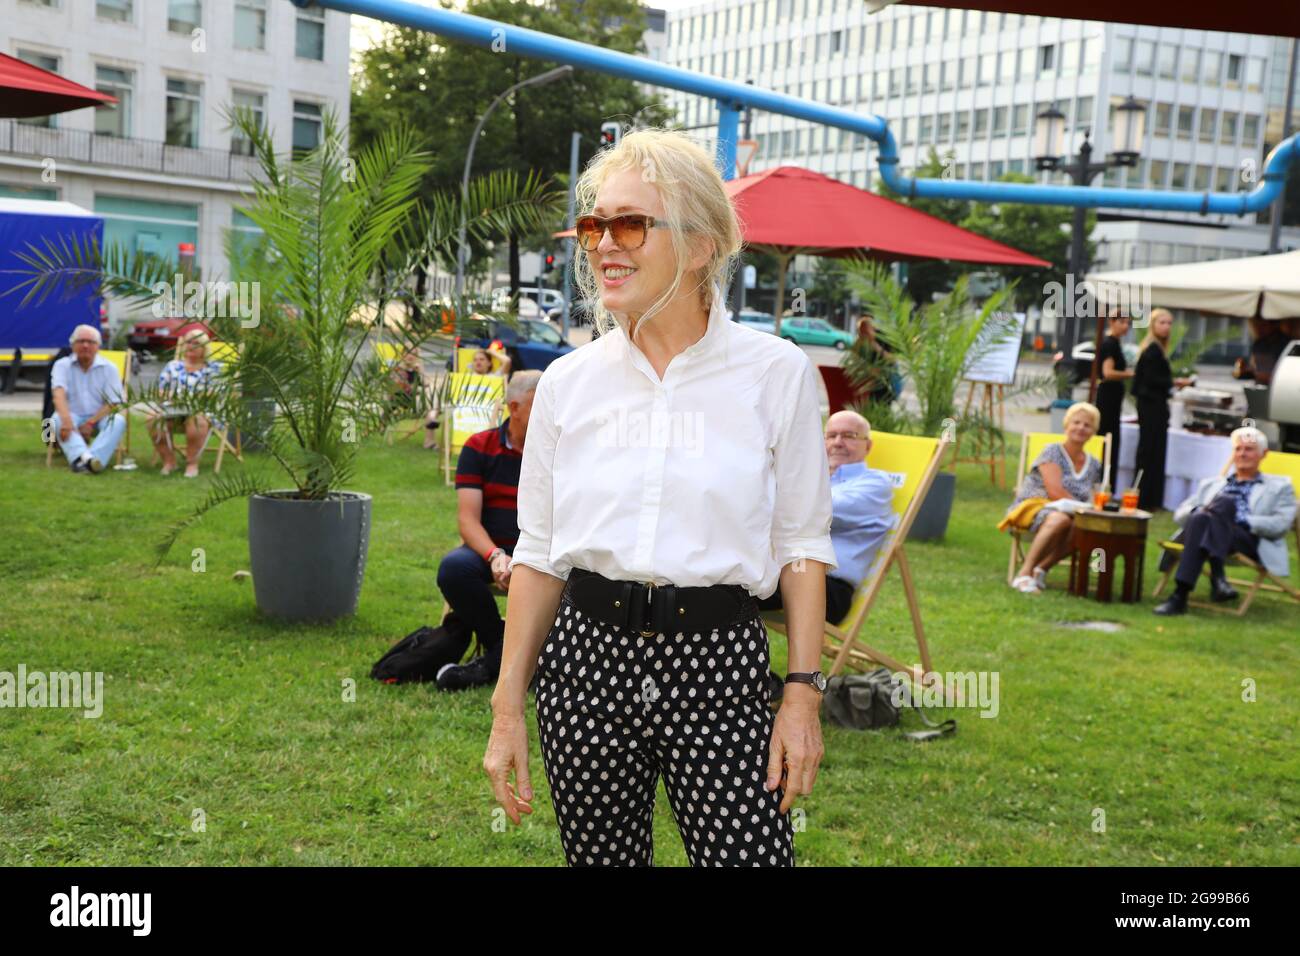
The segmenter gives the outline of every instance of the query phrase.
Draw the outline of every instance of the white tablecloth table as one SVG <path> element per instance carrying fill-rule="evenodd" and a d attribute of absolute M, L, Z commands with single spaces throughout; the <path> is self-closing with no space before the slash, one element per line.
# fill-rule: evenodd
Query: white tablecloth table
<path fill-rule="evenodd" d="M 1171 511 L 1189 497 L 1203 478 L 1218 476 L 1231 456 L 1231 439 L 1225 436 L 1212 436 L 1180 429 L 1170 429 L 1168 435 L 1163 506 Z M 1118 481 L 1114 485 L 1113 491 L 1117 495 L 1132 485 L 1139 434 L 1136 423 L 1121 423 L 1121 446 Z"/>

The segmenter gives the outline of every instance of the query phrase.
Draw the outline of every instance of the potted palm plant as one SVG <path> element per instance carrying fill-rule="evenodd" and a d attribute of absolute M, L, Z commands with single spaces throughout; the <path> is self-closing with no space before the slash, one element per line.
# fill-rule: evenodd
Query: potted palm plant
<path fill-rule="evenodd" d="M 385 319 L 389 302 L 411 299 L 407 283 L 415 267 L 435 258 L 450 261 L 462 207 L 459 189 L 421 204 L 418 191 L 430 161 L 410 129 L 392 128 L 354 158 L 348 157 L 335 115 L 326 116 L 320 146 L 283 160 L 274 153 L 272 134 L 242 110 L 232 117 L 254 149 L 260 170 L 246 214 L 261 232 L 258 240 L 228 241 L 233 281 L 185 289 L 184 315 L 202 320 L 219 340 L 233 347 L 233 359 L 208 389 L 185 395 L 186 406 L 255 440 L 265 454 L 244 469 L 230 469 L 215 478 L 192 511 L 171 526 L 157 548 L 160 561 L 187 527 L 223 501 L 248 499 L 250 562 L 257 604 L 264 613 L 291 619 L 329 619 L 356 612 L 369 543 L 371 496 L 351 489 L 362 443 L 398 419 L 424 415 L 428 399 L 420 390 L 396 402 L 387 365 L 372 353 L 376 336 L 396 336 L 400 350 L 418 349 L 441 332 L 441 308 L 411 309 L 411 318 L 395 333 Z M 139 303 L 177 305 L 172 263 L 123 249 L 50 243 L 26 254 L 28 299 L 48 294 L 61 281 L 98 284 L 102 292 Z M 468 197 L 470 235 L 478 241 L 551 222 L 561 209 L 559 193 L 538 179 L 504 172 L 472 182 Z M 157 390 L 143 389 L 133 399 L 151 406 L 166 400 Z"/>
<path fill-rule="evenodd" d="M 965 370 L 1012 333 L 1016 325 L 1003 310 L 1013 286 L 997 290 L 977 309 L 971 305 L 966 275 L 959 278 L 950 293 L 919 307 L 885 265 L 868 259 L 845 262 L 849 286 L 859 295 L 864 313 L 871 314 L 877 335 L 891 355 L 884 357 L 860 337 L 846 352 L 843 363 L 846 378 L 864 393 L 872 383 L 888 377 L 896 367 L 912 385 L 912 402 L 905 402 L 900 395 L 888 401 L 866 401 L 856 409 L 880 430 L 937 437 L 947 431 L 953 440 L 979 433 L 987 440 L 1002 438 L 991 421 L 977 411 L 958 413 L 956 398 Z M 939 471 L 908 537 L 923 540 L 944 536 L 955 494 L 955 473 Z"/>

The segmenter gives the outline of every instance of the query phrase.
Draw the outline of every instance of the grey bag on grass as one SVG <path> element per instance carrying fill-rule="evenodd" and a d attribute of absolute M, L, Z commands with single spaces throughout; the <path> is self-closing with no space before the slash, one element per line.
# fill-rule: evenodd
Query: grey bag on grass
<path fill-rule="evenodd" d="M 859 730 L 891 727 L 899 724 L 901 713 L 893 698 L 895 683 L 892 673 L 883 667 L 867 674 L 853 674 L 829 678 L 821 707 L 821 714 L 824 720 L 842 727 Z M 929 740 L 956 733 L 956 722 L 951 718 L 940 723 L 933 722 L 911 699 L 910 693 L 907 698 L 923 721 L 931 729 L 904 733 L 903 738 L 916 741 Z"/>

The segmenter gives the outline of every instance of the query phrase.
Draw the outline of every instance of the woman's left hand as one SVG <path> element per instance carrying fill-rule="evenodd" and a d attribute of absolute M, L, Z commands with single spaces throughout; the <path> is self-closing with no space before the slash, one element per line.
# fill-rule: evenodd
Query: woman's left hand
<path fill-rule="evenodd" d="M 786 813 L 794 803 L 796 796 L 811 794 L 824 751 L 820 722 L 821 693 L 809 685 L 788 684 L 775 720 L 771 738 L 768 770 L 765 788 L 770 792 L 783 782 L 784 793 L 780 808 L 781 813 Z"/>

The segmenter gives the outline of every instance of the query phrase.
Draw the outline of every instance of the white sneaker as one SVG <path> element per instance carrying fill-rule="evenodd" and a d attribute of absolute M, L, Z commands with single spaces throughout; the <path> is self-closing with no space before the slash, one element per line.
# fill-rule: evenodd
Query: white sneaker
<path fill-rule="evenodd" d="M 1037 593 L 1039 590 L 1033 577 L 1022 575 L 1015 577 L 1011 583 L 1011 587 L 1019 592 L 1028 594 Z"/>
<path fill-rule="evenodd" d="M 1037 589 L 1041 591 L 1046 589 L 1046 571 L 1040 568 L 1035 568 L 1033 576 L 1033 580 Z"/>

